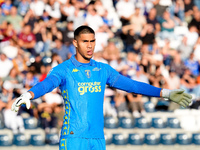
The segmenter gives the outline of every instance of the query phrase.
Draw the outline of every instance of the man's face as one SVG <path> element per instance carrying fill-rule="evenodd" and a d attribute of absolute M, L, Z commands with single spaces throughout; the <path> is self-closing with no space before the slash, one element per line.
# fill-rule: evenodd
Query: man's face
<path fill-rule="evenodd" d="M 81 62 L 83 60 L 89 61 L 93 56 L 93 54 L 95 46 L 95 35 L 91 33 L 87 33 L 83 34 L 80 34 L 77 38 L 77 39 L 73 41 L 73 43 L 76 48 L 76 52 L 77 58 L 81 58 Z M 78 61 L 80 61 L 79 59 Z"/>

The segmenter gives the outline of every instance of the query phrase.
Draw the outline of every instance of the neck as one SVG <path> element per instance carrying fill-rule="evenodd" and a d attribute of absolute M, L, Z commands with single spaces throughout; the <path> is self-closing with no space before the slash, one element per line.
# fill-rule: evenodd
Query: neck
<path fill-rule="evenodd" d="M 83 63 L 89 63 L 90 61 L 90 59 L 85 58 L 80 55 L 81 54 L 76 54 L 75 57 L 78 62 Z"/>

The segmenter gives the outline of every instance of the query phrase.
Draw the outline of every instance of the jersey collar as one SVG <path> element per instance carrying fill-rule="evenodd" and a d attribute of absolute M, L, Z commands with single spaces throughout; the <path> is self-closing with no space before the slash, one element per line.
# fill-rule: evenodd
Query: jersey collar
<path fill-rule="evenodd" d="M 70 59 L 73 64 L 77 67 L 84 65 L 83 64 L 77 61 L 75 57 L 75 55 L 72 55 Z M 96 65 L 95 64 L 95 61 L 92 59 L 90 59 L 89 65 L 92 66 Z"/>

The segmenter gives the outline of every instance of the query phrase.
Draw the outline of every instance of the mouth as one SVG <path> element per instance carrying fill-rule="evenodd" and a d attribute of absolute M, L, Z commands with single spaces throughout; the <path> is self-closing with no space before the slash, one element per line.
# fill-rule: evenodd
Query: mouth
<path fill-rule="evenodd" d="M 87 51 L 87 54 L 91 56 L 92 54 L 93 56 L 93 52 L 94 51 L 91 50 Z"/>

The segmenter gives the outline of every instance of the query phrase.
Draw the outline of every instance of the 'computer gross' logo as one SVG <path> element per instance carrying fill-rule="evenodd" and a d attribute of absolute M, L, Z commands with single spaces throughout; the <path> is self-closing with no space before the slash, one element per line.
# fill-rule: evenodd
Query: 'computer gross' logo
<path fill-rule="evenodd" d="M 78 91 L 80 94 L 81 95 L 82 95 L 88 92 L 92 93 L 95 92 L 101 92 L 101 82 L 79 82 L 78 85 Z"/>

